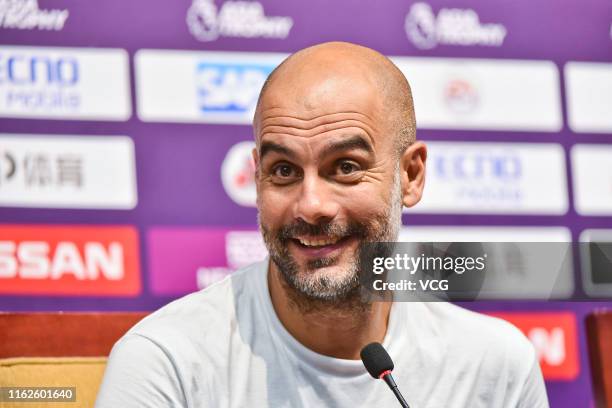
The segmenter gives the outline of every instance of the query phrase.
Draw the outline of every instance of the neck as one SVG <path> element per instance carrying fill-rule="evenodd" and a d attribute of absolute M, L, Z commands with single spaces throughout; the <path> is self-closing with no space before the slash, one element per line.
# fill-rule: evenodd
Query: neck
<path fill-rule="evenodd" d="M 281 274 L 274 262 L 269 260 L 268 285 L 273 306 L 279 319 L 288 332 L 297 340 L 306 347 L 317 353 L 337 358 L 359 360 L 361 349 L 370 342 L 382 342 L 386 333 L 391 306 L 391 302 L 374 302 L 366 304 L 358 304 L 359 299 L 353 299 L 344 304 L 335 304 L 298 299 L 282 278 Z"/>

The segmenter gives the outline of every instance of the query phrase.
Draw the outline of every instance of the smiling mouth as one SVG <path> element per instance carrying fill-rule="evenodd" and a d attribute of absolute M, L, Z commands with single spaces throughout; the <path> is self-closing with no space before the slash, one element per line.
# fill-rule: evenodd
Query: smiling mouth
<path fill-rule="evenodd" d="M 305 256 L 309 257 L 320 257 L 331 256 L 339 251 L 343 250 L 351 241 L 353 237 L 351 234 L 346 236 L 342 236 L 332 237 L 328 236 L 310 237 L 298 237 L 291 239 L 291 241 L 299 252 Z"/>
<path fill-rule="evenodd" d="M 348 235 L 344 237 L 308 237 L 294 238 L 293 240 L 301 246 L 312 248 L 316 248 L 323 247 L 335 244 L 349 237 Z"/>

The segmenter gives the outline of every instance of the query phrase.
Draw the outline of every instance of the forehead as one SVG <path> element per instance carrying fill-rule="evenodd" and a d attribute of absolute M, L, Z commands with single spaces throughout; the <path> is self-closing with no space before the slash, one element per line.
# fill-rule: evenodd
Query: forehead
<path fill-rule="evenodd" d="M 314 67 L 304 67 L 300 69 L 294 69 L 289 72 L 280 72 L 271 83 L 262 98 L 260 107 L 283 107 L 307 115 L 317 110 L 330 111 L 347 107 L 361 110 L 365 112 L 376 108 L 376 104 L 380 102 L 382 98 L 381 91 L 373 75 L 368 75 L 362 70 L 347 67 L 346 69 L 337 68 L 329 71 L 318 70 Z"/>
<path fill-rule="evenodd" d="M 257 140 L 281 135 L 310 137 L 325 134 L 335 134 L 352 128 L 366 133 L 375 145 L 385 125 L 385 117 L 383 95 L 375 80 L 362 73 L 356 73 L 349 70 L 324 75 L 318 74 L 312 70 L 303 69 L 286 75 L 280 74 L 270 85 L 262 97 L 254 123 Z"/>

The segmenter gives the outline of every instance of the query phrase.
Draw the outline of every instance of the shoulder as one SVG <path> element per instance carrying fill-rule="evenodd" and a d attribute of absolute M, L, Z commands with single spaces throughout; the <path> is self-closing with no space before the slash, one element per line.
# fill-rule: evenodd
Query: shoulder
<path fill-rule="evenodd" d="M 469 406 L 513 406 L 546 407 L 546 393 L 536 353 L 532 344 L 518 328 L 506 321 L 499 318 L 471 311 L 450 303 L 440 302 L 412 302 L 404 304 L 405 317 L 409 323 L 407 327 L 409 343 L 415 345 L 416 351 L 411 356 L 425 369 L 430 369 L 439 374 L 438 382 L 445 389 L 452 389 L 457 384 L 474 391 L 466 396 Z"/>
<path fill-rule="evenodd" d="M 110 355 L 96 406 L 100 407 L 113 406 L 138 407 L 171 406 L 217 406 L 216 394 L 206 393 L 193 402 L 199 383 L 220 390 L 222 386 L 215 372 L 227 366 L 228 349 L 237 332 L 237 310 L 251 309 L 257 294 L 257 280 L 265 277 L 266 265 L 261 263 L 252 265 L 236 272 L 223 280 L 203 290 L 183 297 L 170 303 L 146 317 L 129 330 L 114 346 Z"/>
<path fill-rule="evenodd" d="M 536 360 L 535 350 L 532 344 L 517 327 L 502 319 L 468 310 L 453 304 L 444 302 L 426 303 L 427 314 L 432 321 L 430 328 L 447 339 L 448 350 L 475 359 L 481 359 L 486 365 L 497 366 L 508 370 L 519 376 L 526 376 Z"/>
<path fill-rule="evenodd" d="M 169 355 L 181 351 L 193 351 L 194 347 L 200 349 L 212 346 L 216 343 L 227 343 L 232 327 L 236 325 L 237 311 L 252 304 L 256 295 L 254 281 L 259 278 L 258 274 L 266 273 L 260 269 L 266 267 L 262 262 L 245 267 L 222 280 L 200 291 L 187 295 L 168 304 L 146 317 L 129 330 L 124 337 L 129 338 L 136 336 L 148 339 Z"/>
<path fill-rule="evenodd" d="M 453 356 L 462 355 L 461 364 L 472 367 L 478 367 L 475 378 L 490 389 L 493 388 L 498 395 L 504 394 L 504 400 L 508 402 L 507 406 L 534 407 L 542 408 L 548 406 L 546 391 L 536 352 L 531 342 L 517 327 L 503 319 L 471 311 L 452 304 L 440 303 L 431 306 L 440 317 L 446 327 L 447 333 L 452 339 L 450 350 Z"/>
<path fill-rule="evenodd" d="M 531 347 L 529 341 L 517 327 L 506 321 L 500 318 L 469 310 L 451 303 L 443 302 L 434 302 L 426 304 L 429 311 L 434 317 L 437 323 L 448 330 L 454 330 L 456 329 L 469 336 L 471 341 L 493 341 L 491 340 L 508 342 L 514 345 L 519 345 Z"/>

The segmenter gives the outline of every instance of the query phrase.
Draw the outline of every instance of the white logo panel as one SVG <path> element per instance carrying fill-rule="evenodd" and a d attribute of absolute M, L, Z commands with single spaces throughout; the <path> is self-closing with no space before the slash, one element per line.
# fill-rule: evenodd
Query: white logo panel
<path fill-rule="evenodd" d="M 586 144 L 577 144 L 572 147 L 571 152 L 571 161 L 573 181 L 574 204 L 577 212 L 582 215 L 612 215 L 612 145 Z"/>
<path fill-rule="evenodd" d="M 33 47 L 0 46 L 0 117 L 55 119 L 123 121 L 131 117 L 131 107 L 129 81 L 128 54 L 125 50 L 118 49 Z"/>
<path fill-rule="evenodd" d="M 612 133 L 612 64 L 608 63 L 582 62 L 568 62 L 565 66 L 565 78 L 567 93 L 568 120 L 570 128 L 576 132 L 608 133 Z"/>
<path fill-rule="evenodd" d="M 119 136 L 82 136 L 82 137 L 0 134 L 0 206 L 9 207 L 118 209 L 133 209 L 137 202 L 136 179 L 133 142 L 129 137 Z"/>
<path fill-rule="evenodd" d="M 519 243 L 538 242 L 571 242 L 571 232 L 566 227 L 519 227 L 497 226 L 470 226 L 466 227 L 458 226 L 402 226 L 398 239 L 399 242 L 515 242 Z"/>
<path fill-rule="evenodd" d="M 239 124 L 251 124 L 260 90 L 269 74 L 287 55 L 282 54 L 207 52 L 173 51 L 165 50 L 141 50 L 136 53 L 135 59 L 138 111 L 139 118 L 144 121 L 189 122 Z"/>
<path fill-rule="evenodd" d="M 465 59 L 390 57 L 409 80 L 413 94 L 418 128 L 540 131 L 555 132 L 561 130 L 562 122 L 558 70 L 553 62 L 546 61 Z"/>
<path fill-rule="evenodd" d="M 565 227 L 525 227 L 487 226 L 467 227 L 445 226 L 403 226 L 397 241 L 420 243 L 439 243 L 438 248 L 443 243 L 454 243 L 453 253 L 459 254 L 463 251 L 480 254 L 485 258 L 487 271 L 481 284 L 481 298 L 494 299 L 563 299 L 571 297 L 574 291 L 574 282 L 572 262 L 571 232 Z"/>
<path fill-rule="evenodd" d="M 560 215 L 566 213 L 568 206 L 565 158 L 563 146 L 556 144 L 473 142 L 428 142 L 427 176 L 422 201 L 415 206 L 404 211 L 414 213 L 517 214 L 543 214 Z"/>

